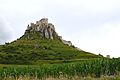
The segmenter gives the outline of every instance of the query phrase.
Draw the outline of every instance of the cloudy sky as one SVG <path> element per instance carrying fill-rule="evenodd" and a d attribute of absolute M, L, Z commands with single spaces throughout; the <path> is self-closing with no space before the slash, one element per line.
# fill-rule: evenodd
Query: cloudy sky
<path fill-rule="evenodd" d="M 29 23 L 34 22 L 41 19 L 42 18 L 46 17 L 50 20 L 48 21 L 52 23 L 55 25 L 56 30 L 58 34 L 63 36 L 63 39 L 72 41 L 73 44 L 81 49 L 86 51 L 104 55 L 104 56 L 109 54 L 113 57 L 120 57 L 120 0 L 0 0 L 0 42 L 1 44 L 5 42 L 11 41 L 16 39 L 23 35 L 26 28 Z"/>

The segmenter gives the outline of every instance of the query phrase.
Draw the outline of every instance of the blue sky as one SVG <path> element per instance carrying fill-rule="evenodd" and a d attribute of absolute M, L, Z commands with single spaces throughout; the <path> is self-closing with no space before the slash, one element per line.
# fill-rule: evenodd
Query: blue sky
<path fill-rule="evenodd" d="M 47 17 L 49 20 L 49 22 L 54 24 L 57 31 L 59 35 L 63 36 L 63 39 L 72 41 L 73 44 L 81 49 L 86 51 L 104 55 L 104 56 L 109 54 L 113 57 L 120 57 L 120 0 L 0 0 L 0 43 L 2 43 L 15 40 L 16 39 L 23 35 L 26 28 L 29 23 L 34 22 L 41 19 L 42 18 Z"/>

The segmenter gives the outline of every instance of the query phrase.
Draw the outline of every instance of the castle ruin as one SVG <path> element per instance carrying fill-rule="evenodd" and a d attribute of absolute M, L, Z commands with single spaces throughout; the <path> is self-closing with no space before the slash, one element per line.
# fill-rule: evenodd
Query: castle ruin
<path fill-rule="evenodd" d="M 57 36 L 59 35 L 55 32 L 55 28 L 53 24 L 52 23 L 48 23 L 48 18 L 42 18 L 41 20 L 37 21 L 35 22 L 37 23 L 31 23 L 31 24 L 27 26 L 27 30 L 25 31 L 33 31 L 34 32 L 35 31 L 40 32 L 41 36 L 41 37 L 49 39 L 54 39 L 56 37 L 59 39 L 65 44 L 69 46 L 73 46 L 72 45 L 71 41 L 67 41 L 62 39 L 62 36 Z"/>
<path fill-rule="evenodd" d="M 48 23 L 48 19 L 46 18 L 42 18 L 41 20 L 37 21 L 36 20 L 36 24 L 32 23 L 31 22 L 30 27 L 28 24 L 27 31 L 39 31 L 40 32 L 42 37 L 44 37 L 48 39 L 53 39 L 54 38 L 53 34 L 54 36 L 55 30 L 54 25 L 50 23 Z"/>

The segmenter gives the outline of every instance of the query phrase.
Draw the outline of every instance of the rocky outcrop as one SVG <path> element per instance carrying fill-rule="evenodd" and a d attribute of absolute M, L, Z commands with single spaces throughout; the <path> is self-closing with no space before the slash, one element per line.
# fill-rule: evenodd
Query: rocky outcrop
<path fill-rule="evenodd" d="M 37 21 L 35 22 L 37 23 L 32 23 L 29 25 L 27 27 L 26 34 L 29 30 L 29 32 L 36 32 L 34 31 L 40 32 L 41 37 L 44 38 L 50 39 L 54 39 L 55 37 L 62 41 L 63 43 L 69 46 L 73 46 L 72 45 L 71 41 L 67 41 L 62 39 L 62 36 L 58 36 L 58 34 L 56 33 L 54 25 L 52 23 L 48 23 L 48 19 L 46 18 L 42 18 L 41 20 Z M 30 38 L 28 35 L 28 40 Z"/>
<path fill-rule="evenodd" d="M 32 23 L 29 25 L 28 26 L 26 31 L 39 31 L 41 35 L 43 38 L 52 39 L 56 36 L 57 36 L 57 32 L 56 34 L 54 26 L 52 23 L 48 23 L 48 19 L 47 18 L 43 18 L 39 21 L 36 21 L 36 24 Z"/>
<path fill-rule="evenodd" d="M 71 41 L 67 41 L 63 39 L 62 40 L 62 36 L 59 36 L 59 39 L 65 44 L 69 46 L 72 46 L 72 42 Z"/>

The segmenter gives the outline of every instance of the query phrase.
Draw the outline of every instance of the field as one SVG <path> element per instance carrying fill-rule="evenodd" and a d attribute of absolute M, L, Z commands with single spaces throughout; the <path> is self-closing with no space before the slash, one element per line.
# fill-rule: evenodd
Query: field
<path fill-rule="evenodd" d="M 58 63 L 53 64 L 49 64 L 33 65 L 5 65 L 1 64 L 0 67 L 0 80 L 78 80 L 82 79 L 87 80 L 95 80 L 91 78 L 94 78 L 98 80 L 103 80 L 101 79 L 106 80 L 104 78 L 108 78 L 107 80 L 111 79 L 112 80 L 120 80 L 120 63 L 120 59 L 118 58 L 116 59 L 96 59 L 86 60 L 82 60 L 77 62 L 63 63 L 58 64 Z M 22 78 L 24 79 L 21 79 Z"/>

